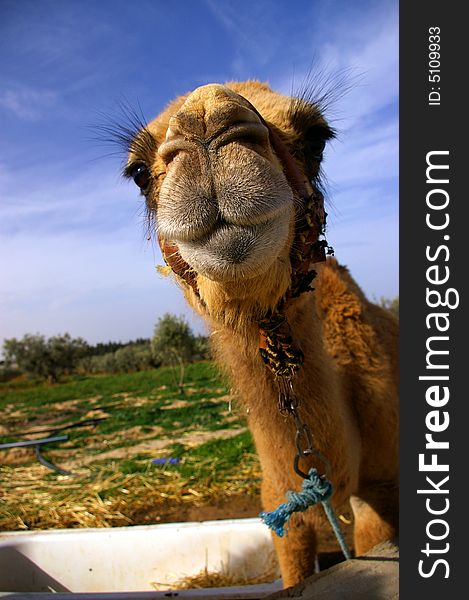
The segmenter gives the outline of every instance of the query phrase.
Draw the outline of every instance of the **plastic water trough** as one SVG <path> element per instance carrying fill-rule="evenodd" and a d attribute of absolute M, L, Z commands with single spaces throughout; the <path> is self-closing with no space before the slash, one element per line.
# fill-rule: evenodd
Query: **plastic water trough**
<path fill-rule="evenodd" d="M 270 595 L 282 587 L 270 532 L 258 518 L 246 519 L 164 524 L 159 525 L 96 529 L 72 529 L 0 533 L 0 598 L 11 600 L 73 600 L 129 600 L 173 598 L 183 599 L 196 598 L 252 600 Z M 204 572 L 220 574 L 244 582 L 252 581 L 273 573 L 273 583 L 201 589 L 177 590 L 178 582 Z"/>

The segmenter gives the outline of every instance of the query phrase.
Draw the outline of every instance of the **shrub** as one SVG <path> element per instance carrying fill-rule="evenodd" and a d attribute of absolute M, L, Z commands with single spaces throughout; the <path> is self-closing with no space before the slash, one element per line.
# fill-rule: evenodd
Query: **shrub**
<path fill-rule="evenodd" d="M 72 373 L 77 369 L 79 361 L 87 353 L 88 345 L 82 338 L 71 338 L 70 334 L 66 334 L 54 336 L 47 339 L 42 335 L 35 335 L 27 334 L 21 339 L 12 338 L 5 340 L 4 345 L 5 366 L 18 368 L 22 372 L 29 376 L 43 378 L 52 383 L 56 383 L 61 375 Z"/>

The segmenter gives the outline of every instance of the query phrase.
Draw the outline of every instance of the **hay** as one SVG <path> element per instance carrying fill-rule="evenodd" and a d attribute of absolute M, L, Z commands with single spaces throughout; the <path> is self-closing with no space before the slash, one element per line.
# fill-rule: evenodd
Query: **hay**
<path fill-rule="evenodd" d="M 278 576 L 277 570 L 274 566 L 271 571 L 262 575 L 255 577 L 249 577 L 240 573 L 240 574 L 221 572 L 209 572 L 207 567 L 199 573 L 195 575 L 184 577 L 175 584 L 170 587 L 175 590 L 192 589 L 217 588 L 225 587 L 242 586 L 270 583 L 276 580 Z"/>
<path fill-rule="evenodd" d="M 70 476 L 57 475 L 48 471 L 42 465 L 32 464 L 17 467 L 0 466 L 0 531 L 64 528 L 109 527 L 165 522 L 164 515 L 169 512 L 176 521 L 178 508 L 190 506 L 207 506 L 229 497 L 252 495 L 257 497 L 260 475 L 257 465 L 240 466 L 236 474 L 220 482 L 185 480 L 177 471 L 163 470 L 126 474 L 109 472 L 113 465 L 106 465 L 106 471 L 96 465 L 90 465 L 86 472 Z"/>

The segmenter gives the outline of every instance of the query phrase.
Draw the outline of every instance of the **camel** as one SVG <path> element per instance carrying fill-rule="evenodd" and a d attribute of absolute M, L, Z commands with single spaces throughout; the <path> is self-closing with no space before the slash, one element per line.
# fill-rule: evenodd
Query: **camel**
<path fill-rule="evenodd" d="M 264 510 L 271 511 L 284 501 L 286 490 L 297 490 L 302 484 L 301 474 L 313 467 L 327 475 L 333 486 L 332 504 L 338 509 L 349 501 L 354 515 L 354 554 L 364 554 L 379 542 L 396 537 L 398 524 L 398 320 L 391 312 L 368 301 L 346 267 L 327 255 L 328 247 L 324 238 L 325 216 L 320 180 L 321 162 L 325 143 L 335 136 L 318 105 L 305 97 L 293 98 L 275 92 L 265 83 L 249 81 L 205 85 L 172 101 L 156 118 L 131 136 L 124 174 L 133 179 L 145 197 L 149 218 L 155 229 L 168 270 L 180 285 L 188 302 L 207 321 L 216 360 L 227 370 L 245 411 L 262 467 L 261 497 Z M 320 505 L 291 516 L 287 535 L 274 538 L 284 586 L 294 585 L 314 572 L 317 545 L 316 528 L 324 517 Z M 300 438 L 300 448 L 295 441 L 295 432 Z"/>

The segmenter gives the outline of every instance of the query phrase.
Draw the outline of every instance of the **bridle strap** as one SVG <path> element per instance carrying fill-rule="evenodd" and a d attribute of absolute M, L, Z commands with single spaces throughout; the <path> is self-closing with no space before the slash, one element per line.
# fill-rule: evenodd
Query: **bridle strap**
<path fill-rule="evenodd" d="M 310 269 L 311 264 L 326 261 L 326 251 L 327 243 L 319 239 L 324 232 L 326 217 L 323 197 L 319 190 L 313 189 L 312 185 L 303 175 L 287 146 L 276 132 L 264 120 L 263 122 L 269 131 L 270 143 L 281 163 L 286 177 L 290 185 L 296 192 L 302 202 L 296 209 L 295 238 L 290 255 L 292 271 L 292 280 L 306 276 Z M 298 295 L 295 289 L 301 283 L 292 281 L 291 293 L 293 298 Z"/>

